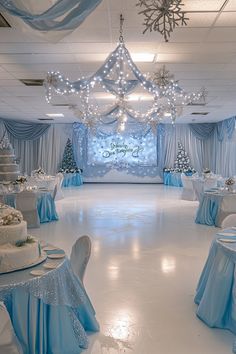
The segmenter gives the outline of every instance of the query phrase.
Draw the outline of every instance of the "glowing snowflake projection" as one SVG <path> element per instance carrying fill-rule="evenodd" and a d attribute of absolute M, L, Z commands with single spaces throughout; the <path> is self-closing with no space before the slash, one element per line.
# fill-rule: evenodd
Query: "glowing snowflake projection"
<path fill-rule="evenodd" d="M 181 25 L 187 25 L 187 20 L 189 20 L 185 15 L 187 14 L 181 10 L 183 5 L 182 0 L 139 0 L 137 5 L 144 9 L 138 13 L 144 15 L 144 26 L 146 27 L 142 34 L 144 34 L 147 30 L 160 32 L 164 37 L 166 42 L 168 42 L 168 40 L 175 27 Z"/>

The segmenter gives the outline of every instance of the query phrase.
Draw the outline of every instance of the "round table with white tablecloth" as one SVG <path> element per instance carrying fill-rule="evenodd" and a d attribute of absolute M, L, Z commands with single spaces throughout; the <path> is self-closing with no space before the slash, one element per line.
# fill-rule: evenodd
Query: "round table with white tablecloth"
<path fill-rule="evenodd" d="M 27 177 L 26 187 L 27 186 L 31 187 L 35 186 L 39 189 L 46 189 L 52 191 L 53 191 L 57 182 L 55 176 L 43 175 L 39 177 L 35 176 L 31 176 Z"/>

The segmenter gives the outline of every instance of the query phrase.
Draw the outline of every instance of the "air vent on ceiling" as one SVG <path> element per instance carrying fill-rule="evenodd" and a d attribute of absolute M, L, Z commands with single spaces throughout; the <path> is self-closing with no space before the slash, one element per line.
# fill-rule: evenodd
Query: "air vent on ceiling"
<path fill-rule="evenodd" d="M 5 27 L 10 28 L 11 28 L 11 26 L 1 13 L 0 14 L 0 28 L 7 28 Z"/>
<path fill-rule="evenodd" d="M 193 112 L 190 114 L 195 115 L 204 116 L 209 114 L 209 112 Z"/>
<path fill-rule="evenodd" d="M 205 106 L 206 105 L 206 101 L 205 103 L 201 102 L 191 102 L 186 105 L 188 106 Z"/>
<path fill-rule="evenodd" d="M 52 121 L 55 119 L 51 118 L 38 118 L 39 121 Z"/>
<path fill-rule="evenodd" d="M 52 104 L 52 106 L 59 107 L 71 107 L 71 104 L 65 103 L 66 104 L 60 103 L 62 104 L 57 103 L 59 104 L 56 103 L 54 104 Z"/>
<path fill-rule="evenodd" d="M 44 80 L 42 79 L 20 79 L 20 80 L 24 85 L 29 86 L 43 86 L 43 84 Z"/>

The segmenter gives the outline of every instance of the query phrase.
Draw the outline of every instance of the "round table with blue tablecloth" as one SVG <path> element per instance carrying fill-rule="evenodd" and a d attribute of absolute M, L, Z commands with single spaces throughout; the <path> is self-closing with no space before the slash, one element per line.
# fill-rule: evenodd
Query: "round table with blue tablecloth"
<path fill-rule="evenodd" d="M 224 230 L 217 234 L 217 239 L 213 241 L 210 249 L 209 254 L 198 283 L 195 299 L 195 303 L 198 305 L 197 312 L 197 316 L 206 324 L 210 327 L 217 328 L 228 329 L 236 335 L 236 301 L 235 297 L 236 291 L 236 270 L 235 266 L 236 262 L 236 227 Z M 236 353 L 236 341 L 233 347 L 233 352 Z"/>
<path fill-rule="evenodd" d="M 45 223 L 58 220 L 58 217 L 56 209 L 55 202 L 50 192 L 36 191 L 32 191 L 32 193 L 36 193 L 38 197 L 37 208 L 40 221 L 40 223 Z M 16 207 L 16 193 L 9 193 L 3 195 L 3 199 L 4 203 L 14 208 Z"/>
<path fill-rule="evenodd" d="M 236 193 L 231 193 L 226 191 L 218 190 L 213 190 L 211 191 L 206 191 L 203 195 L 200 201 L 196 217 L 195 222 L 199 224 L 203 224 L 211 226 L 214 225 L 220 228 L 223 222 L 226 217 L 232 214 L 236 214 Z"/>
<path fill-rule="evenodd" d="M 65 257 L 57 260 L 50 259 L 50 264 L 55 263 L 55 269 L 49 270 L 44 267 L 45 263 L 32 268 L 0 275 L 0 301 L 3 301 L 9 313 L 15 333 L 23 350 L 23 354 L 63 354 L 67 353 L 74 354 L 79 354 L 84 349 L 88 347 L 88 339 L 86 331 L 99 331 L 99 326 L 95 316 L 95 312 L 86 292 L 78 277 L 74 274 L 69 260 Z M 30 273 L 31 269 L 36 270 L 42 270 L 45 272 L 42 276 L 33 277 Z M 47 251 L 47 253 L 65 253 L 61 250 Z"/>
<path fill-rule="evenodd" d="M 182 187 L 183 187 L 183 185 L 181 179 L 181 173 L 179 172 L 164 172 L 163 176 L 164 184 L 169 186 Z"/>
<path fill-rule="evenodd" d="M 81 186 L 83 183 L 83 179 L 81 174 L 79 173 L 65 173 L 63 174 L 64 178 L 62 183 L 62 187 L 66 187 Z"/>

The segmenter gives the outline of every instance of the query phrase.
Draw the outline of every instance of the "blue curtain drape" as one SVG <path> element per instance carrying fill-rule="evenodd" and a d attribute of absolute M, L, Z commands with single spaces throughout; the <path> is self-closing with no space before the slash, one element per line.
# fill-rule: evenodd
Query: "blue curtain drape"
<path fill-rule="evenodd" d="M 34 123 L 30 122 L 25 122 L 10 120 L 12 121 L 6 120 L 3 121 L 3 122 L 8 133 L 12 135 L 15 139 L 27 141 L 25 140 L 34 140 L 39 139 L 42 135 L 46 133 L 50 126 L 50 124 Z"/>
<path fill-rule="evenodd" d="M 226 135 L 226 138 L 231 139 L 233 135 L 235 128 L 235 121 L 236 117 L 232 117 L 230 118 L 216 123 L 217 134 L 218 140 L 222 142 Z"/>
<path fill-rule="evenodd" d="M 197 123 L 193 124 L 189 124 L 190 129 L 194 135 L 194 136 L 200 140 L 205 140 L 210 138 L 210 137 L 213 133 L 215 129 L 215 123 Z"/>
<path fill-rule="evenodd" d="M 100 4 L 102 0 L 58 0 L 54 5 L 49 8 L 44 12 L 40 14 L 33 14 L 26 10 L 17 6 L 17 2 L 14 0 L 7 0 L 3 1 L 0 1 L 0 10 L 8 12 L 9 14 L 20 18 L 28 25 L 32 28 L 38 30 L 43 31 L 58 30 L 69 30 L 77 28 L 96 7 Z"/>
<path fill-rule="evenodd" d="M 206 140 L 212 137 L 216 129 L 217 135 L 218 141 L 223 142 L 224 138 L 231 139 L 235 128 L 235 123 L 236 117 L 232 117 L 225 120 L 215 123 L 201 123 L 189 124 L 190 129 L 194 135 L 194 136 L 200 140 Z"/>

